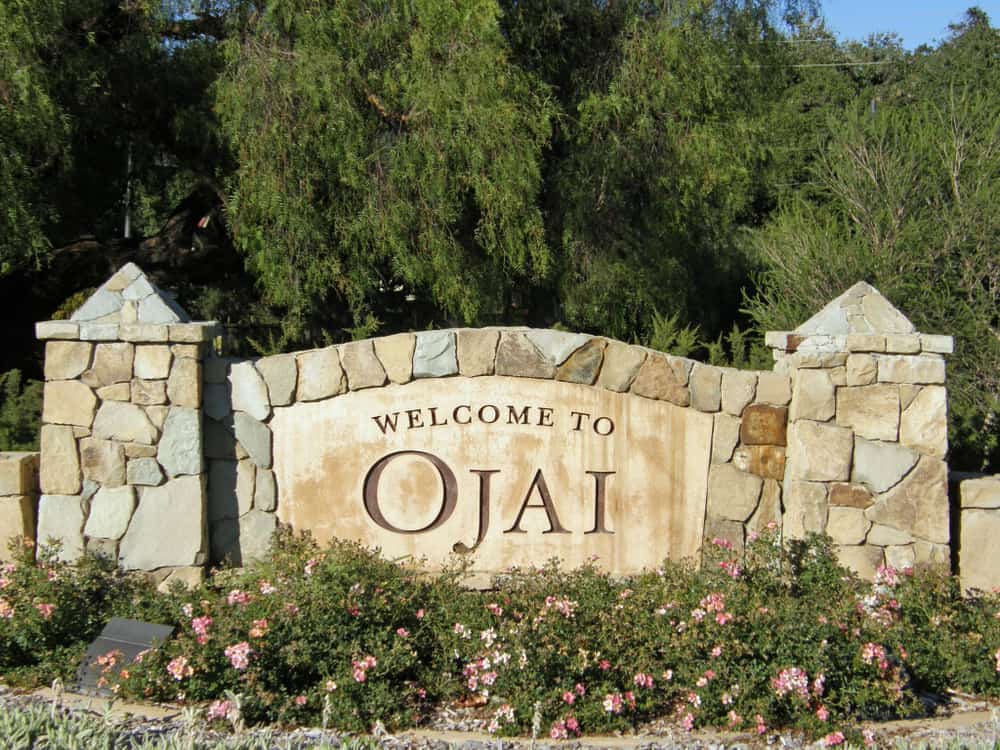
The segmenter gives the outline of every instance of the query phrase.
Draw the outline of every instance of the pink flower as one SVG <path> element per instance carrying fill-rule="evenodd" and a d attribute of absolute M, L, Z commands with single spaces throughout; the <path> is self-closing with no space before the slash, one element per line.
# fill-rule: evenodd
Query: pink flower
<path fill-rule="evenodd" d="M 714 537 L 711 541 L 713 545 L 720 548 L 730 550 L 734 548 L 732 542 L 726 539 L 718 537 Z"/>
<path fill-rule="evenodd" d="M 816 715 L 819 720 L 824 722 L 828 720 L 829 716 L 829 712 L 824 705 L 820 705 L 816 710 Z"/>
<path fill-rule="evenodd" d="M 789 694 L 793 694 L 804 699 L 808 699 L 809 679 L 808 674 L 803 670 L 797 667 L 789 667 L 781 671 L 771 682 L 773 690 L 778 697 L 783 697 Z"/>
<path fill-rule="evenodd" d="M 409 637 L 410 633 L 405 627 L 401 627 L 396 630 L 397 637 L 398 636 L 401 638 L 405 638 Z"/>
<path fill-rule="evenodd" d="M 616 693 L 617 694 L 607 694 L 604 699 L 602 704 L 604 709 L 607 713 L 620 714 L 623 706 L 622 702 L 621 695 Z"/>
<path fill-rule="evenodd" d="M 690 704 L 697 708 L 701 706 L 701 699 L 699 695 L 692 691 L 688 693 L 687 700 Z"/>
<path fill-rule="evenodd" d="M 229 606 L 233 606 L 237 604 L 244 605 L 250 601 L 250 598 L 248 594 L 238 589 L 235 589 L 230 591 L 227 597 L 227 603 Z"/>
<path fill-rule="evenodd" d="M 580 727 L 578 722 L 575 717 L 569 716 L 565 721 L 566 730 L 578 736 Z"/>
<path fill-rule="evenodd" d="M 580 683 L 578 683 L 574 686 L 574 690 L 578 696 L 583 696 L 586 694 L 586 689 L 584 685 Z"/>
<path fill-rule="evenodd" d="M 0 590 L 7 588 L 11 583 L 10 579 L 4 576 L 0 575 Z"/>
<path fill-rule="evenodd" d="M 742 574 L 742 567 L 735 561 L 723 561 L 719 563 L 719 567 L 734 580 L 739 580 Z"/>
<path fill-rule="evenodd" d="M 299 695 L 295 697 L 294 702 L 296 706 L 303 706 L 307 704 L 308 700 L 305 695 Z"/>
<path fill-rule="evenodd" d="M 35 605 L 36 609 L 44 620 L 48 620 L 51 618 L 56 606 L 50 603 L 40 603 Z"/>
<path fill-rule="evenodd" d="M 881 672 L 887 671 L 889 667 L 887 656 L 884 648 L 880 645 L 868 641 L 862 648 L 861 657 L 866 664 L 878 663 L 877 664 Z"/>
<path fill-rule="evenodd" d="M 377 661 L 375 656 L 367 655 L 360 660 L 354 660 L 352 663 L 352 674 L 355 681 L 359 683 L 365 683 L 367 670 L 377 666 Z"/>
<path fill-rule="evenodd" d="M 487 610 L 497 617 L 502 616 L 504 610 L 496 603 L 491 603 L 486 606 Z"/>
<path fill-rule="evenodd" d="M 825 736 L 822 741 L 826 747 L 834 746 L 842 744 L 845 740 L 844 734 L 840 731 L 835 731 Z"/>
<path fill-rule="evenodd" d="M 875 743 L 875 739 L 874 730 L 868 728 L 863 730 L 862 729 L 862 734 L 863 740 L 865 747 L 872 747 Z"/>
<path fill-rule="evenodd" d="M 259 590 L 262 595 L 270 595 L 276 593 L 277 589 L 269 581 L 263 580 L 259 584 Z"/>
<path fill-rule="evenodd" d="M 733 701 L 732 695 L 728 692 L 724 692 L 721 697 L 721 701 L 722 705 L 727 706 L 732 705 Z"/>
<path fill-rule="evenodd" d="M 718 592 L 714 592 L 700 600 L 699 607 L 708 612 L 722 612 L 725 608 L 725 598 L 723 594 Z"/>
<path fill-rule="evenodd" d="M 417 620 L 423 619 L 425 615 L 425 611 L 421 608 L 416 611 L 415 616 Z"/>
<path fill-rule="evenodd" d="M 315 567 L 318 565 L 319 561 L 317 558 L 312 558 L 307 561 L 304 567 L 304 575 L 307 577 L 312 577 Z"/>
<path fill-rule="evenodd" d="M 693 730 L 694 724 L 694 716 L 689 712 L 684 715 L 681 721 L 681 726 L 684 730 L 689 732 Z"/>
<path fill-rule="evenodd" d="M 15 611 L 14 607 L 9 604 L 9 602 L 5 599 L 0 598 L 0 619 L 9 619 L 13 618 Z"/>
<path fill-rule="evenodd" d="M 994 655 L 996 664 L 996 672 L 1000 674 L 1000 648 L 998 648 Z"/>
<path fill-rule="evenodd" d="M 755 714 L 755 730 L 757 734 L 762 734 L 766 733 L 767 729 L 766 725 L 763 718 L 760 714 Z"/>
<path fill-rule="evenodd" d="M 721 612 L 716 614 L 715 618 L 716 624 L 724 625 L 733 620 L 734 616 L 728 613 Z"/>
<path fill-rule="evenodd" d="M 327 680 L 324 687 L 327 692 L 332 692 L 336 691 L 338 687 L 336 682 L 332 680 Z"/>
<path fill-rule="evenodd" d="M 206 714 L 209 721 L 216 720 L 227 720 L 229 715 L 233 708 L 232 703 L 227 700 L 216 700 L 210 704 Z"/>
<path fill-rule="evenodd" d="M 821 673 L 814 678 L 812 685 L 812 694 L 817 697 L 821 696 L 824 692 L 825 680 L 825 675 Z"/>
<path fill-rule="evenodd" d="M 249 636 L 253 638 L 263 638 L 268 630 L 268 622 L 266 618 L 253 621 L 253 626 L 249 632 Z"/>
<path fill-rule="evenodd" d="M 168 663 L 166 669 L 175 681 L 180 681 L 185 678 L 193 675 L 193 668 L 189 665 L 187 657 L 179 656 Z"/>
<path fill-rule="evenodd" d="M 730 710 L 727 715 L 730 728 L 735 727 L 742 723 L 742 717 L 733 710 Z"/>
<path fill-rule="evenodd" d="M 717 646 L 712 649 L 711 654 L 712 658 L 717 658 L 721 656 L 722 652 L 722 646 Z"/>
<path fill-rule="evenodd" d="M 573 692 L 567 691 L 562 694 L 562 699 L 567 705 L 571 705 L 575 702 L 576 696 Z"/>
<path fill-rule="evenodd" d="M 183 613 L 186 617 L 191 618 L 193 614 L 193 605 L 189 603 L 185 603 L 181 608 Z"/>
<path fill-rule="evenodd" d="M 607 671 L 611 668 L 611 664 L 607 659 L 602 659 L 599 663 L 599 668 L 603 671 Z"/>
<path fill-rule="evenodd" d="M 199 644 L 203 644 L 207 642 L 208 638 L 208 629 L 213 623 L 213 619 L 208 615 L 191 619 L 191 625 L 193 630 L 197 636 L 197 640 Z"/>
<path fill-rule="evenodd" d="M 558 721 L 553 723 L 550 729 L 549 735 L 552 740 L 566 739 L 568 735 L 564 721 Z"/>
<path fill-rule="evenodd" d="M 636 686 L 642 688 L 652 688 L 654 684 L 654 680 L 652 675 L 641 672 L 635 675 L 633 681 Z"/>
<path fill-rule="evenodd" d="M 233 668 L 237 670 L 242 670 L 247 668 L 249 663 L 249 658 L 254 652 L 246 641 L 224 648 L 224 654 L 229 660 Z"/>

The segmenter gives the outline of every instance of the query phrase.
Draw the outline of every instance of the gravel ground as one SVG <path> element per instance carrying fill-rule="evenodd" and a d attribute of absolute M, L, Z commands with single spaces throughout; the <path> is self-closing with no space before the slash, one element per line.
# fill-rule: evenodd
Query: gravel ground
<path fill-rule="evenodd" d="M 635 735 L 587 736 L 576 740 L 555 742 L 543 737 L 534 743 L 528 738 L 496 738 L 484 733 L 485 721 L 479 709 L 445 708 L 432 717 L 425 728 L 392 734 L 376 727 L 372 736 L 384 750 L 600 750 L 623 748 L 638 750 L 673 750 L 681 748 L 700 750 L 761 750 L 765 748 L 820 748 L 821 743 L 806 741 L 797 733 L 769 733 L 763 736 L 741 733 L 701 731 L 686 733 L 665 719 L 641 726 Z M 874 730 L 877 747 L 978 748 L 1000 748 L 1000 704 L 953 693 L 946 704 L 937 703 L 937 715 L 929 718 L 864 725 Z M 184 732 L 185 726 L 181 708 L 174 706 L 116 702 L 110 705 L 103 699 L 64 693 L 57 696 L 47 689 L 24 693 L 0 685 L 0 710 L 5 711 L 32 705 L 50 706 L 55 699 L 67 710 L 114 721 L 122 736 L 148 740 Z M 304 750 L 324 742 L 336 748 L 351 736 L 318 729 L 302 728 L 288 731 L 266 730 L 246 730 L 245 736 L 268 736 L 273 750 Z M 203 740 L 233 738 L 221 733 L 202 732 Z"/>

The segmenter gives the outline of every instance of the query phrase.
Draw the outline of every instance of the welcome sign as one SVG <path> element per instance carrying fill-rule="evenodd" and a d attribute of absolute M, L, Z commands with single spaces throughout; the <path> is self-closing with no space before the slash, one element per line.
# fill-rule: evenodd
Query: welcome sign
<path fill-rule="evenodd" d="M 538 564 L 557 556 L 570 568 L 595 558 L 602 567 L 625 573 L 656 566 L 665 558 L 679 559 L 697 555 L 702 537 L 712 430 L 712 416 L 658 401 L 570 383 L 495 376 L 422 380 L 349 393 L 324 401 L 300 403 L 275 411 L 271 426 L 274 436 L 274 467 L 282 495 L 278 518 L 298 529 L 309 529 L 317 539 L 348 538 L 379 548 L 390 558 L 412 556 L 440 564 L 453 554 L 474 555 L 474 569 L 493 573 L 512 565 Z"/>

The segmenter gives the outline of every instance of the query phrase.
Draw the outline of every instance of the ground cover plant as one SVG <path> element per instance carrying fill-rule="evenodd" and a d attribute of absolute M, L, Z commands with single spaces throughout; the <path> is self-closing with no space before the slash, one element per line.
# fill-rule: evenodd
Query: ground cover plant
<path fill-rule="evenodd" d="M 26 546 L 0 576 L 0 669 L 9 677 L 43 681 L 66 673 L 105 618 L 115 613 L 176 626 L 177 637 L 123 669 L 117 654 L 101 657 L 108 685 L 121 696 L 201 704 L 209 720 L 240 727 L 259 723 L 306 724 L 366 732 L 378 721 L 391 729 L 416 725 L 447 701 L 480 706 L 491 731 L 502 735 L 541 733 L 560 738 L 634 728 L 655 717 L 671 717 L 681 729 L 720 727 L 755 732 L 794 728 L 832 744 L 865 739 L 853 728 L 859 721 L 921 714 L 920 696 L 953 688 L 990 696 L 1000 696 L 1000 597 L 995 593 L 962 598 L 956 580 L 928 572 L 880 570 L 874 584 L 862 582 L 837 565 L 829 541 L 821 536 L 780 545 L 776 532 L 768 529 L 739 555 L 722 539 L 709 544 L 701 570 L 672 563 L 634 577 L 612 578 L 593 565 L 569 572 L 553 564 L 530 570 L 511 570 L 486 592 L 462 588 L 462 567 L 431 574 L 417 565 L 390 563 L 356 545 L 338 541 L 322 549 L 308 537 L 279 533 L 271 559 L 249 568 L 220 571 L 199 589 L 160 594 L 137 584 L 120 585 L 121 574 L 90 560 L 72 567 L 44 555 L 37 564 Z M 63 643 L 60 655 L 40 661 L 45 650 L 29 644 Z"/>

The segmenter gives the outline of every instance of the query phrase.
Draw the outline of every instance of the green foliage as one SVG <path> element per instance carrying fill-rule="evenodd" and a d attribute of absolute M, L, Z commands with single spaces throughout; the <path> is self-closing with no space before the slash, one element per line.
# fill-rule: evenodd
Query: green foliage
<path fill-rule="evenodd" d="M 38 439 L 42 406 L 42 383 L 37 381 L 25 381 L 20 371 L 15 369 L 0 374 L 0 451 L 31 451 L 38 450 Z"/>

